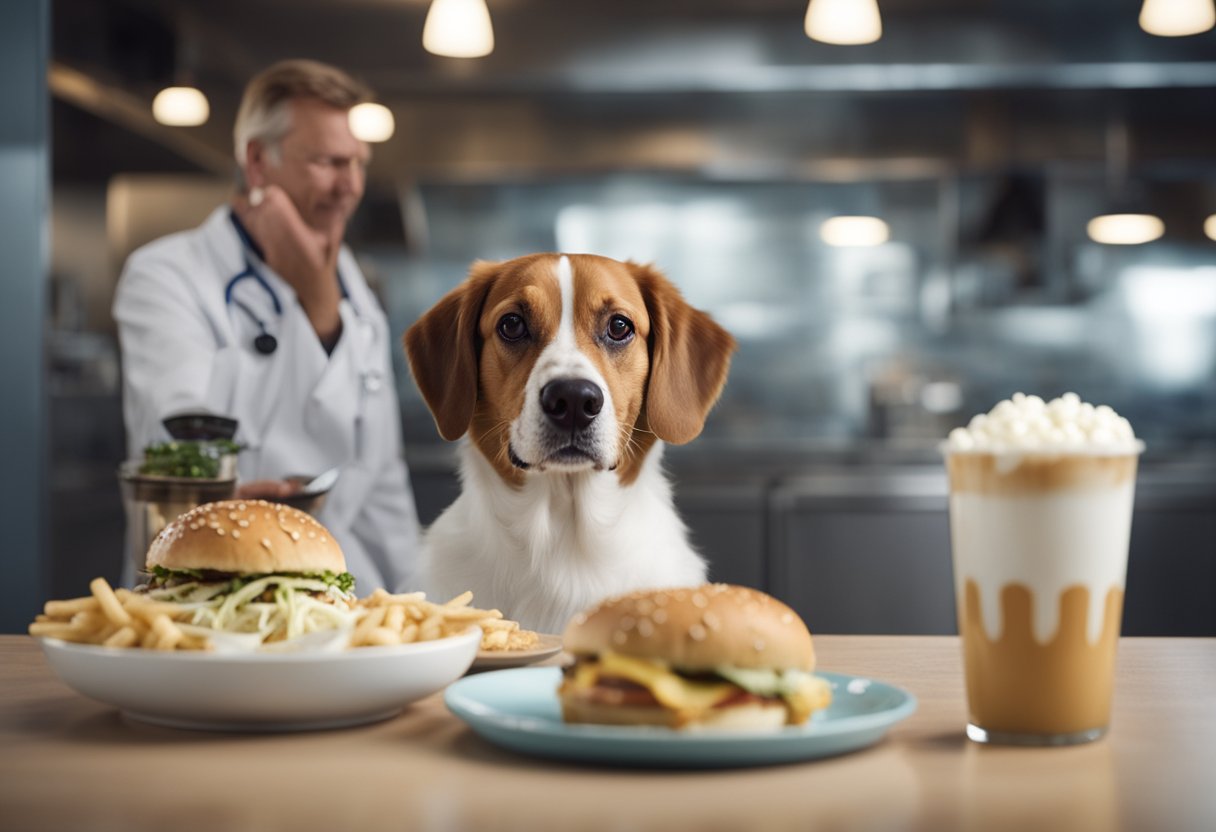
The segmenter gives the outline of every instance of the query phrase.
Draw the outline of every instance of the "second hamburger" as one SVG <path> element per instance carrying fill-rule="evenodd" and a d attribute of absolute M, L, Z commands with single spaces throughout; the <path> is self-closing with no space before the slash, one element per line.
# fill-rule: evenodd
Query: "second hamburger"
<path fill-rule="evenodd" d="M 563 637 L 563 648 L 576 658 L 566 670 L 559 692 L 565 722 L 664 726 L 672 728 L 741 729 L 769 728 L 806 723 L 814 711 L 827 707 L 832 698 L 829 683 L 813 675 L 815 660 L 811 637 L 804 623 L 789 607 L 762 592 L 739 586 L 716 584 L 690 588 L 642 591 L 610 599 L 572 620 Z"/>

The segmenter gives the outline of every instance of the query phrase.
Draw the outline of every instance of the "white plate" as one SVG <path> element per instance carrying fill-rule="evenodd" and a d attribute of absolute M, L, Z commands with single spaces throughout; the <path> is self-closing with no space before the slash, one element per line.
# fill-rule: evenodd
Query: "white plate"
<path fill-rule="evenodd" d="M 915 712 L 916 699 L 904 689 L 875 680 L 827 672 L 815 672 L 833 687 L 833 702 L 804 725 L 769 730 L 679 731 L 661 727 L 564 724 L 557 692 L 562 670 L 546 667 L 505 670 L 466 677 L 450 686 L 445 693 L 446 706 L 482 737 L 500 746 L 528 754 L 584 762 L 649 768 L 658 767 L 705 768 L 762 765 L 808 760 L 857 750 L 880 741 L 890 727 Z"/>
<path fill-rule="evenodd" d="M 227 653 L 167 652 L 74 644 L 51 638 L 40 639 L 50 666 L 65 683 L 83 695 L 114 706 L 135 719 L 174 727 L 245 731 L 284 731 L 343 727 L 390 718 L 409 703 L 434 693 L 466 673 L 475 656 L 481 639 L 481 629 L 473 628 L 459 635 L 434 641 L 386 647 L 360 647 L 341 652 Z"/>
<path fill-rule="evenodd" d="M 562 650 L 562 636 L 547 634 L 538 634 L 538 641 L 535 647 L 523 650 L 503 650 L 493 651 L 483 650 L 479 651 L 472 665 L 473 670 L 487 670 L 526 666 L 557 655 Z"/>

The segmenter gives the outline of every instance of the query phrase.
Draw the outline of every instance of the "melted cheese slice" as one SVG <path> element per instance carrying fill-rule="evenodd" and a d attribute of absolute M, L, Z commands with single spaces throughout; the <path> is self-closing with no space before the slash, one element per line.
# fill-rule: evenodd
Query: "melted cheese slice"
<path fill-rule="evenodd" d="M 795 689 L 785 692 L 782 696 L 789 710 L 788 724 L 801 724 L 807 721 L 814 711 L 827 707 L 831 701 L 831 686 L 824 680 L 817 677 L 809 677 L 806 681 L 799 685 Z"/>
<path fill-rule="evenodd" d="M 601 677 L 622 678 L 646 688 L 660 704 L 676 712 L 678 722 L 682 723 L 693 719 L 737 694 L 741 687 L 726 681 L 696 681 L 680 676 L 662 663 L 606 652 L 595 659 L 582 659 L 565 683 L 572 690 L 586 690 L 596 685 Z M 806 683 L 781 694 L 789 712 L 787 721 L 791 724 L 804 723 L 813 711 L 826 706 L 830 700 L 830 688 L 823 680 L 808 676 Z"/>

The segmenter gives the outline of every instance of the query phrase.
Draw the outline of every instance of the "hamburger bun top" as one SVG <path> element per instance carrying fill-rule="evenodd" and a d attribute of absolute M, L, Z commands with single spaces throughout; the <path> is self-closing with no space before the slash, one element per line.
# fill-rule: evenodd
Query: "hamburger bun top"
<path fill-rule="evenodd" d="M 574 617 L 563 635 L 563 649 L 577 656 L 590 656 L 608 651 L 639 658 L 665 661 L 674 669 L 686 671 L 709 671 L 719 666 L 783 671 L 789 669 L 811 672 L 815 662 L 811 636 L 802 619 L 783 603 L 762 592 L 741 586 L 714 584 L 696 587 L 640 591 L 608 599 L 594 608 Z"/>
<path fill-rule="evenodd" d="M 322 572 L 346 572 L 344 555 L 332 534 L 309 514 L 286 505 L 259 500 L 228 500 L 201 505 L 168 524 L 151 543 L 146 560 L 148 570 L 157 565 L 168 569 L 198 569 L 237 573 Z"/>

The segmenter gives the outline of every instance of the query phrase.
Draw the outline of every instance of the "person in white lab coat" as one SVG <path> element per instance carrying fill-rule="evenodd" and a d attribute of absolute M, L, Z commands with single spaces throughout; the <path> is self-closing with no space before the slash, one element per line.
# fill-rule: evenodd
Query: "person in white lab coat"
<path fill-rule="evenodd" d="M 340 70 L 310 61 L 284 61 L 255 77 L 246 88 L 234 129 L 236 154 L 242 185 L 230 204 L 218 207 L 199 228 L 165 237 L 136 250 L 128 259 L 118 285 L 113 308 L 122 347 L 125 417 L 130 454 L 169 437 L 161 420 L 179 413 L 205 411 L 238 419 L 240 492 L 243 498 L 284 496 L 289 488 L 283 478 L 340 468 L 341 474 L 318 516 L 340 542 L 360 596 L 381 585 L 393 591 L 411 589 L 418 550 L 418 522 L 403 456 L 387 319 L 349 250 L 342 244 L 347 222 L 362 197 L 369 147 L 350 132 L 348 111 L 369 97 L 367 90 Z"/>

